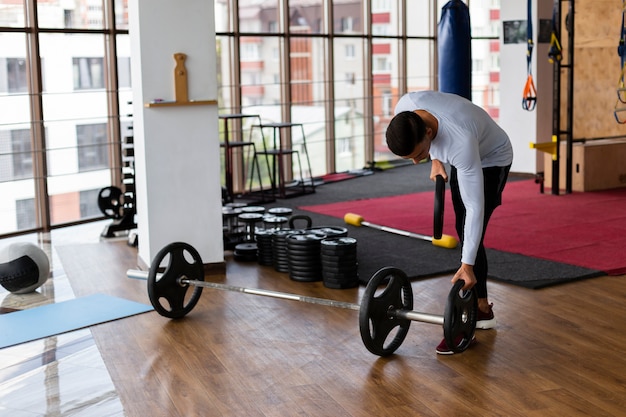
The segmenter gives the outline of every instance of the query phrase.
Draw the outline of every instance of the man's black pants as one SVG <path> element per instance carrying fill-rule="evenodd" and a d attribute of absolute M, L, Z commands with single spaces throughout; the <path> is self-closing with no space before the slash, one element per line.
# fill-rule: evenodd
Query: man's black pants
<path fill-rule="evenodd" d="M 474 272 L 477 280 L 476 289 L 478 298 L 487 298 L 487 287 L 488 263 L 486 253 L 483 242 L 488 223 L 492 214 L 497 206 L 501 205 L 502 201 L 502 193 L 506 184 L 511 165 L 505 167 L 491 167 L 483 168 L 484 186 L 484 199 L 485 203 L 483 229 L 481 238 L 474 267 Z M 466 214 L 466 210 L 461 198 L 456 168 L 451 167 L 449 182 L 456 220 L 456 230 L 461 242 L 464 240 L 464 226 Z"/>

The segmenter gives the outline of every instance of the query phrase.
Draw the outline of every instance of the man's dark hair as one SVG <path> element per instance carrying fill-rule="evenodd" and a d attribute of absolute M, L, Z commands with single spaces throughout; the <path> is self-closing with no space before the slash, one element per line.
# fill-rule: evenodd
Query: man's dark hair
<path fill-rule="evenodd" d="M 416 145 L 420 143 L 425 138 L 425 124 L 422 118 L 414 112 L 409 111 L 405 111 L 397 114 L 391 121 L 386 131 L 386 141 L 389 148 L 395 155 L 403 157 L 411 154 L 414 150 Z"/>

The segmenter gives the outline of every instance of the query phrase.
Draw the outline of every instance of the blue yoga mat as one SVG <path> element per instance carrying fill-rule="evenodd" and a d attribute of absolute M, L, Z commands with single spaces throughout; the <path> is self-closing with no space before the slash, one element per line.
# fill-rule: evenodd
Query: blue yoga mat
<path fill-rule="evenodd" d="M 93 295 L 19 311 L 0 315 L 0 349 L 11 346 L 88 327 L 153 310 L 152 306 L 102 294 Z"/>

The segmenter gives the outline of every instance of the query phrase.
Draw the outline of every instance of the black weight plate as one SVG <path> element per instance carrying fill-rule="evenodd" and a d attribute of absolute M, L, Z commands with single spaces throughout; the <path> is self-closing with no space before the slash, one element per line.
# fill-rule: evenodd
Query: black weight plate
<path fill-rule="evenodd" d="M 320 246 L 320 252 L 331 255 L 339 255 L 349 253 L 357 253 L 357 245 L 343 246 L 329 246 L 324 244 L 325 239 Z"/>
<path fill-rule="evenodd" d="M 245 262 L 256 262 L 257 260 L 257 256 L 255 255 L 238 253 L 236 250 L 234 253 L 234 258 L 236 261 Z"/>
<path fill-rule="evenodd" d="M 224 217 L 228 219 L 235 218 L 240 214 L 242 213 L 241 209 L 237 209 L 229 207 L 222 207 L 222 213 Z"/>
<path fill-rule="evenodd" d="M 332 252 L 322 250 L 320 250 L 320 255 L 325 257 L 329 259 L 329 260 L 336 259 L 342 259 L 346 258 L 347 259 L 354 258 L 358 257 L 356 251 L 352 250 L 348 251 L 344 251 Z"/>
<path fill-rule="evenodd" d="M 321 257 L 320 255 L 320 260 L 322 265 L 327 266 L 332 268 L 351 267 L 357 265 L 358 261 L 356 257 L 350 258 L 338 258 L 334 259 L 326 257 Z"/>
<path fill-rule="evenodd" d="M 460 291 L 464 284 L 464 280 L 460 280 L 455 283 L 450 291 L 446 305 L 444 315 L 444 337 L 448 346 L 456 353 L 464 352 L 470 345 L 475 333 L 477 317 L 477 296 L 475 290 L 465 291 Z"/>
<path fill-rule="evenodd" d="M 309 240 L 303 241 L 297 241 L 290 239 L 286 242 L 286 247 L 288 251 L 301 252 L 313 252 L 318 253 L 320 252 L 319 243 L 314 241 Z"/>
<path fill-rule="evenodd" d="M 366 347 L 371 353 L 381 356 L 391 355 L 403 342 L 408 332 L 411 322 L 410 320 L 396 317 L 392 314 L 391 310 L 413 310 L 413 298 L 411 284 L 405 273 L 398 268 L 386 267 L 377 271 L 370 279 L 363 294 L 359 315 L 359 324 L 362 341 Z M 393 338 L 388 342 L 389 335 L 395 331 Z"/>
<path fill-rule="evenodd" d="M 278 258 L 274 257 L 273 260 L 274 264 L 278 266 L 284 267 L 288 267 L 288 261 L 285 259 Z"/>
<path fill-rule="evenodd" d="M 244 206 L 246 207 L 241 207 L 242 212 L 245 213 L 264 214 L 265 212 L 265 207 L 259 206 Z"/>
<path fill-rule="evenodd" d="M 295 263 L 291 261 L 289 263 L 289 269 L 291 270 L 303 272 L 312 271 L 316 271 L 317 273 L 321 273 L 322 269 L 320 265 L 313 264 L 309 263 Z"/>
<path fill-rule="evenodd" d="M 435 183 L 436 181 L 434 204 L 434 226 L 433 235 L 434 239 L 441 239 L 443 233 L 444 217 L 445 195 L 445 181 L 441 175 L 437 175 Z"/>
<path fill-rule="evenodd" d="M 272 246 L 272 250 L 275 254 L 286 257 L 288 252 L 286 246 L 277 245 L 273 244 Z"/>
<path fill-rule="evenodd" d="M 279 216 L 273 216 L 269 217 L 268 216 L 264 217 L 263 222 L 266 228 L 273 230 L 277 229 L 285 225 L 288 221 L 287 217 Z"/>
<path fill-rule="evenodd" d="M 347 259 L 341 258 L 334 259 L 326 257 L 320 257 L 320 260 L 323 265 L 335 268 L 338 267 L 348 267 L 359 264 L 357 258 L 351 258 Z"/>
<path fill-rule="evenodd" d="M 316 273 L 314 274 L 321 275 L 322 270 L 321 267 L 314 265 L 294 265 L 293 263 L 289 263 L 289 268 L 290 272 L 293 271 L 306 274 L 310 273 L 311 274 Z"/>
<path fill-rule="evenodd" d="M 257 255 L 261 256 L 262 255 L 268 256 L 269 257 L 273 257 L 273 253 L 272 248 L 268 248 L 262 246 L 258 248 Z"/>
<path fill-rule="evenodd" d="M 288 251 L 287 254 L 287 259 L 298 261 L 313 261 L 317 263 L 320 263 L 321 261 L 319 253 L 313 252 L 298 252 Z"/>
<path fill-rule="evenodd" d="M 299 260 L 291 259 L 291 257 L 288 261 L 289 265 L 296 266 L 314 266 L 321 269 L 323 267 L 320 263 L 319 259 L 305 259 Z"/>
<path fill-rule="evenodd" d="M 273 256 L 277 258 L 282 258 L 286 259 L 288 254 L 286 249 L 284 249 L 273 247 L 272 250 Z"/>
<path fill-rule="evenodd" d="M 241 243 L 235 246 L 235 251 L 242 255 L 245 254 L 256 254 L 258 250 L 258 247 L 256 243 L 251 242 L 247 242 L 245 243 Z"/>
<path fill-rule="evenodd" d="M 263 216 L 262 214 L 258 213 L 250 213 L 243 212 L 237 216 L 237 219 L 245 223 L 255 223 L 262 220 Z"/>
<path fill-rule="evenodd" d="M 339 256 L 331 256 L 324 254 L 320 254 L 321 261 L 326 263 L 333 264 L 347 264 L 357 262 L 358 258 L 356 255 L 350 254 Z"/>
<path fill-rule="evenodd" d="M 286 238 L 287 246 L 304 246 L 308 247 L 312 246 L 315 247 L 319 247 L 322 240 L 325 239 L 325 236 L 311 233 L 301 234 L 291 235 Z"/>
<path fill-rule="evenodd" d="M 325 235 L 329 238 L 340 237 L 346 237 L 348 233 L 348 229 L 344 227 L 340 226 L 320 226 L 318 227 L 314 227 L 307 230 L 314 231 Z"/>
<path fill-rule="evenodd" d="M 121 219 L 123 215 L 123 194 L 120 188 L 114 186 L 111 186 L 100 189 L 97 202 L 99 208 L 105 217 L 113 219 Z"/>
<path fill-rule="evenodd" d="M 314 274 L 321 275 L 321 267 L 314 265 L 295 265 L 291 263 L 289 263 L 289 271 L 291 272 L 293 271 L 298 272 L 304 274 Z"/>
<path fill-rule="evenodd" d="M 276 207 L 268 209 L 268 213 L 273 215 L 280 216 L 290 216 L 293 212 L 294 211 L 290 208 L 284 207 Z"/>
<path fill-rule="evenodd" d="M 355 269 L 349 271 L 335 272 L 326 270 L 328 269 L 323 269 L 322 271 L 324 275 L 324 278 L 329 278 L 327 279 L 333 280 L 342 281 L 348 278 L 351 278 L 358 274 L 357 273 L 356 267 Z"/>
<path fill-rule="evenodd" d="M 179 318 L 184 316 L 194 308 L 200 298 L 203 287 L 195 286 L 190 296 L 186 295 L 190 285 L 180 284 L 180 279 L 184 278 L 197 281 L 204 281 L 204 268 L 202 260 L 198 252 L 191 245 L 181 242 L 175 242 L 166 246 L 157 253 L 150 267 L 147 283 L 149 299 L 155 310 L 163 316 L 171 318 Z M 162 300 L 167 301 L 167 305 L 162 304 Z"/>
<path fill-rule="evenodd" d="M 320 253 L 327 255 L 340 256 L 351 254 L 356 254 L 357 252 L 357 247 L 355 246 L 347 247 L 349 246 L 343 247 L 338 247 L 332 248 L 332 249 L 326 246 L 322 245 L 321 245 L 320 249 Z"/>
<path fill-rule="evenodd" d="M 226 204 L 225 203 L 225 207 L 236 209 L 240 209 L 247 206 L 247 204 L 245 203 L 241 203 L 231 202 Z"/>
<path fill-rule="evenodd" d="M 309 255 L 314 255 L 319 256 L 320 254 L 319 248 L 314 246 L 296 245 L 289 245 L 286 249 L 286 253 L 297 256 L 300 255 L 308 256 Z"/>
<path fill-rule="evenodd" d="M 349 237 L 327 237 L 322 243 L 323 246 L 337 247 L 352 246 L 357 244 L 357 240 L 355 238 Z"/>
<path fill-rule="evenodd" d="M 271 238 L 273 235 L 272 231 L 270 230 L 258 228 L 255 231 L 255 236 L 257 240 L 261 239 L 266 240 L 270 240 L 271 242 Z"/>
<path fill-rule="evenodd" d="M 316 278 L 316 280 L 321 280 L 322 278 L 321 271 L 315 269 L 305 268 L 294 268 L 290 267 L 289 269 L 289 273 L 290 275 L 294 275 L 305 278 Z"/>
<path fill-rule="evenodd" d="M 289 274 L 289 278 L 294 281 L 303 282 L 313 282 L 322 281 L 321 276 L 317 275 L 307 276 L 309 275 L 294 274 L 290 272 Z"/>
<path fill-rule="evenodd" d="M 320 263 L 324 267 L 338 269 L 349 268 L 353 268 L 357 266 L 359 261 L 355 260 L 349 260 L 329 261 L 326 259 L 322 259 Z"/>
<path fill-rule="evenodd" d="M 272 247 L 275 248 L 286 251 L 287 250 L 287 246 L 285 242 L 283 240 L 282 242 L 280 241 L 273 240 L 272 243 Z"/>
<path fill-rule="evenodd" d="M 322 274 L 324 278 L 331 279 L 343 280 L 347 277 L 353 277 L 360 274 L 358 268 L 354 268 L 350 270 L 330 270 L 327 268 L 322 268 Z"/>
<path fill-rule="evenodd" d="M 274 231 L 272 239 L 273 242 L 279 243 L 286 244 L 286 238 L 291 235 L 300 234 L 304 234 L 304 230 L 296 230 L 281 229 Z"/>
<path fill-rule="evenodd" d="M 310 250 L 296 250 L 292 248 L 288 248 L 286 252 L 288 256 L 295 258 L 304 257 L 315 257 L 319 259 L 320 257 L 319 251 L 315 250 L 315 247 Z"/>

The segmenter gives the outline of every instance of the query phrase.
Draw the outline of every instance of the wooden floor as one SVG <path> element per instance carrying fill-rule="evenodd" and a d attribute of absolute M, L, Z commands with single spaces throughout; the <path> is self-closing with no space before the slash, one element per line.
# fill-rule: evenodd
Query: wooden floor
<path fill-rule="evenodd" d="M 126 416 L 176 417 L 203 416 L 335 416 L 623 416 L 626 409 L 626 276 L 596 278 L 539 290 L 532 290 L 490 281 L 489 289 L 498 323 L 496 330 L 477 330 L 478 343 L 462 354 L 441 357 L 434 352 L 442 336 L 441 326 L 415 322 L 395 355 L 382 359 L 369 353 L 360 340 L 357 311 L 206 288 L 196 308 L 185 319 L 171 320 L 151 312 L 95 326 L 90 329 Z M 149 304 L 145 281 L 127 278 L 126 270 L 136 267 L 136 250 L 120 240 L 76 245 L 75 256 L 61 258 L 76 298 L 99 292 Z M 236 262 L 228 251 L 226 276 L 211 276 L 206 279 L 225 283 L 359 303 L 364 289 L 329 290 L 319 283 L 298 283 L 270 267 Z M 450 285 L 450 276 L 413 282 L 415 310 L 441 315 Z M 90 416 L 98 415 L 93 407 Z"/>

